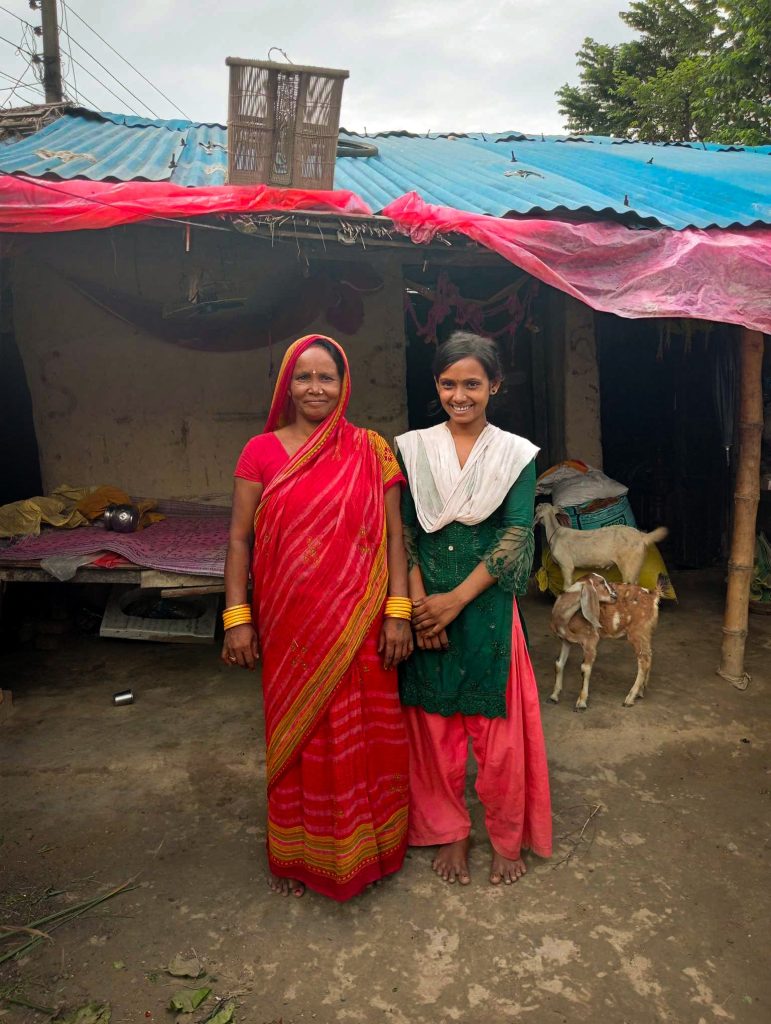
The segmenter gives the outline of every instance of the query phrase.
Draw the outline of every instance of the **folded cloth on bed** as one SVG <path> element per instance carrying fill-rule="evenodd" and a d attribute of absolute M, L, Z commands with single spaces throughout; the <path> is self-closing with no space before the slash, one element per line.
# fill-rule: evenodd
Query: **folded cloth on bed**
<path fill-rule="evenodd" d="M 39 536 L 42 524 L 69 529 L 88 524 L 88 519 L 71 503 L 60 498 L 39 496 L 14 502 L 0 507 L 0 537 L 29 536 Z"/>
<path fill-rule="evenodd" d="M 126 492 L 112 485 L 102 485 L 98 487 L 76 488 L 63 484 L 48 496 L 37 496 L 11 503 L 0 507 L 0 537 L 36 536 L 40 534 L 42 525 L 70 529 L 85 525 L 101 517 L 110 504 L 128 504 L 133 501 Z M 154 511 L 157 504 L 153 499 L 144 499 L 136 504 L 140 513 L 138 530 L 164 519 L 164 514 Z"/>

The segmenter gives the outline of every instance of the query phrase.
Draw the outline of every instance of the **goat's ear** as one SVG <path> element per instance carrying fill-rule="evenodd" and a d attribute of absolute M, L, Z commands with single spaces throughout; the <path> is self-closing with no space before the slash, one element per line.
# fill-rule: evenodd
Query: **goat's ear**
<path fill-rule="evenodd" d="M 618 594 L 615 588 L 607 581 L 603 579 L 603 592 L 605 596 L 601 599 L 603 603 L 615 603 L 618 599 Z"/>
<path fill-rule="evenodd" d="M 581 599 L 580 603 L 582 615 L 590 624 L 599 629 L 600 602 L 598 594 L 591 584 L 585 583 L 581 589 Z"/>

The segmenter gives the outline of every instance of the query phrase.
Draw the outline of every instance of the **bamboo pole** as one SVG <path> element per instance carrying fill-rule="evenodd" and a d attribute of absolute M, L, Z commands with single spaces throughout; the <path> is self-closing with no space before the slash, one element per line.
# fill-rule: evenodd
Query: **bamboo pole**
<path fill-rule="evenodd" d="M 746 689 L 751 678 L 744 668 L 744 655 L 747 636 L 750 588 L 754 562 L 757 509 L 759 501 L 760 460 L 763 423 L 762 380 L 763 334 L 742 327 L 740 334 L 739 454 L 734 499 L 734 517 L 728 570 L 721 661 L 718 673 L 740 690 Z"/>

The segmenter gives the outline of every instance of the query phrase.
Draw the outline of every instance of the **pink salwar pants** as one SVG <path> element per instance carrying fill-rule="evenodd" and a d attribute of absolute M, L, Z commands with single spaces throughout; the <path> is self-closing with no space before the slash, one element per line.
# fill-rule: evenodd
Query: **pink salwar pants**
<path fill-rule="evenodd" d="M 408 844 L 417 846 L 446 844 L 468 837 L 472 826 L 465 800 L 465 787 L 469 738 L 478 768 L 476 790 L 485 811 L 486 826 L 493 848 L 501 855 L 515 861 L 526 848 L 545 858 L 552 853 L 552 826 L 548 772 L 537 688 L 516 605 L 512 624 L 512 656 L 507 688 L 507 718 L 492 718 L 458 713 L 447 717 L 410 706 L 404 708 L 410 747 L 410 814 Z"/>

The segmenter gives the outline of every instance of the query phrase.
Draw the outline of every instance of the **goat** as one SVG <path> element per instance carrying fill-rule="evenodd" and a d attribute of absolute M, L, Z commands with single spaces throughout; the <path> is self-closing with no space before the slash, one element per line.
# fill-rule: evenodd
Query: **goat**
<path fill-rule="evenodd" d="M 652 636 L 657 624 L 662 589 L 660 584 L 652 591 L 634 584 L 610 584 L 600 575 L 593 573 L 580 579 L 556 599 L 552 610 L 551 627 L 556 637 L 562 641 L 562 647 L 555 665 L 555 686 L 549 700 L 559 703 L 563 680 L 563 673 L 572 643 L 580 645 L 583 651 L 582 670 L 583 684 L 575 707 L 577 711 L 587 709 L 590 678 L 600 638 L 626 638 L 637 656 L 637 676 L 624 701 L 625 708 L 633 706 L 636 699 L 642 697 L 650 675 L 652 659 Z"/>
<path fill-rule="evenodd" d="M 667 527 L 660 527 L 649 533 L 644 533 L 632 527 L 621 525 L 607 526 L 592 530 L 580 530 L 563 526 L 558 522 L 555 507 L 544 502 L 536 507 L 534 522 L 542 522 L 553 559 L 560 567 L 566 589 L 571 587 L 576 567 L 604 569 L 616 564 L 625 584 L 634 584 L 638 582 L 648 547 L 664 539 L 668 534 Z"/>

